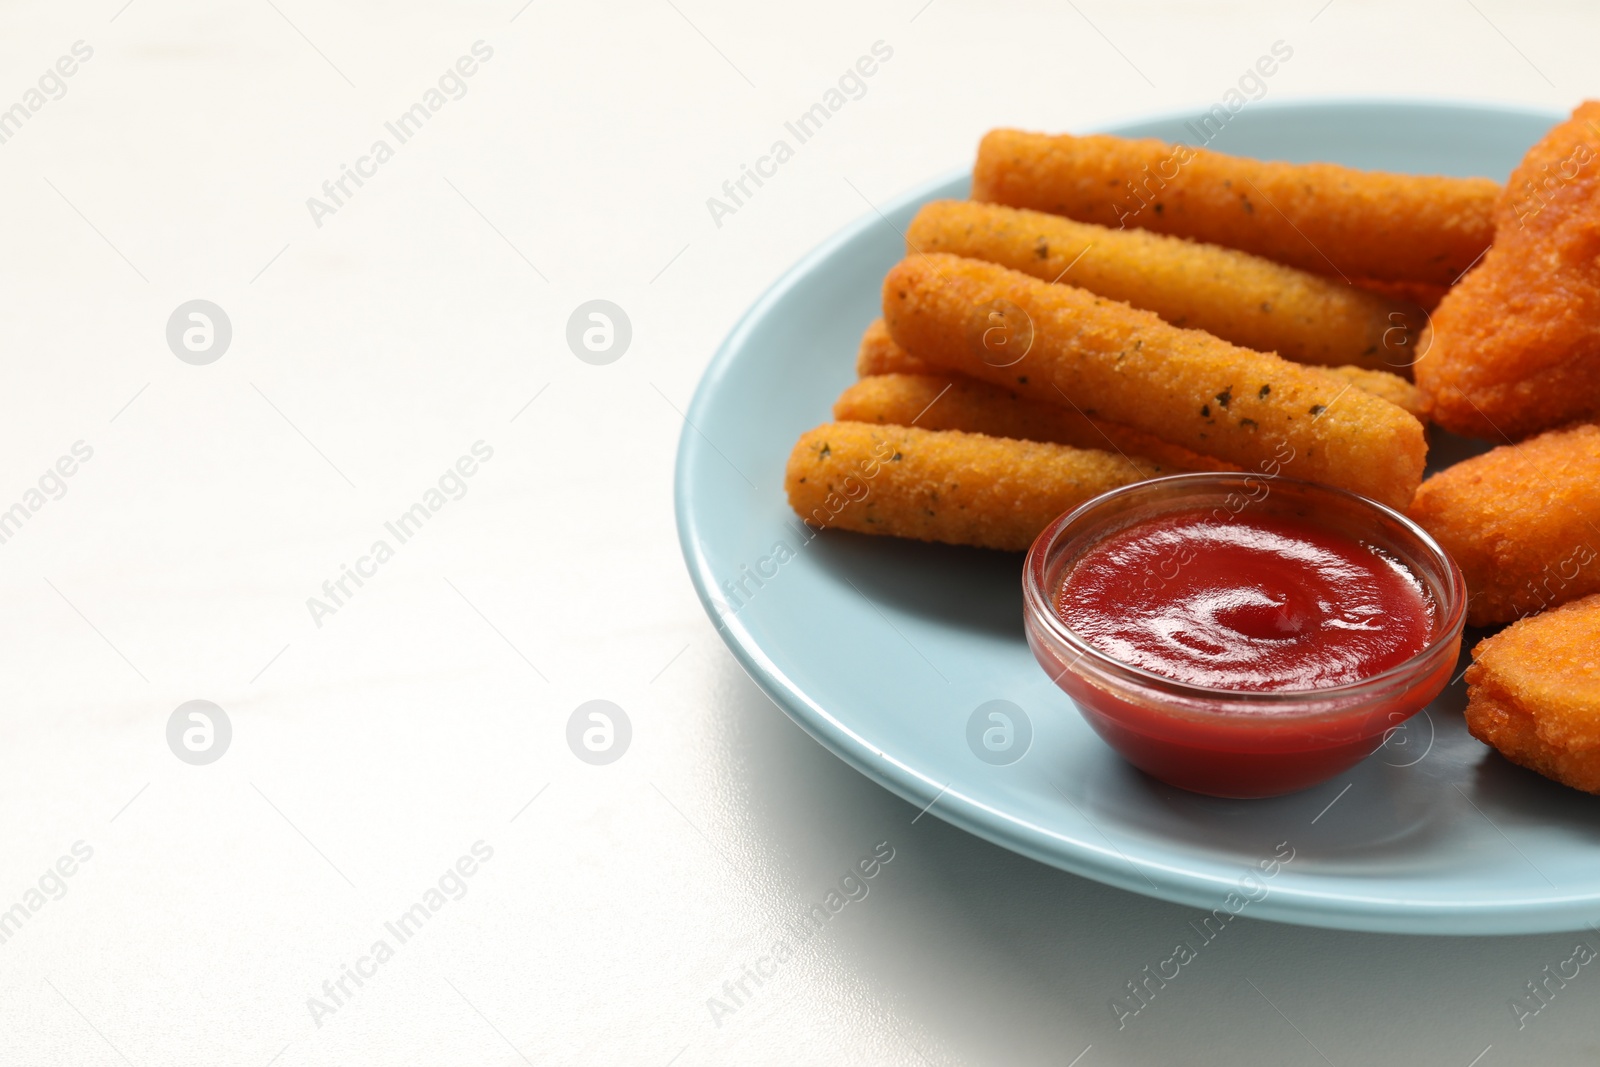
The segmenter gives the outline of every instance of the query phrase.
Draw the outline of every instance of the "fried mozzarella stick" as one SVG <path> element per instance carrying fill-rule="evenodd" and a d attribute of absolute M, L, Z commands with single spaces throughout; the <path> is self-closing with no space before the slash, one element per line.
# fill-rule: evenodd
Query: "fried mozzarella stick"
<path fill-rule="evenodd" d="M 1143 468 L 1147 459 L 1166 468 L 1165 474 L 1180 471 L 1237 470 L 1234 465 L 1172 445 L 1146 433 L 1087 417 L 1069 407 L 1025 399 L 1014 391 L 959 375 L 890 373 L 863 378 L 846 389 L 832 408 L 835 420 L 967 432 L 1111 451 L 1125 456 L 1146 477 L 1156 477 L 1156 467 Z"/>
<path fill-rule="evenodd" d="M 789 502 L 797 514 L 811 526 L 1016 551 L 1026 550 L 1037 536 L 1056 516 L 1104 492 L 1142 479 L 1141 471 L 1122 457 L 1110 453 L 962 432 L 838 422 L 812 429 L 799 439 L 788 462 L 785 481 Z M 1137 467 L 1156 473 L 1172 473 L 1144 460 Z"/>
<path fill-rule="evenodd" d="M 1421 396 L 1416 386 L 1397 375 L 1386 371 L 1372 370 L 1357 366 L 1317 367 L 1321 372 L 1335 376 L 1372 395 L 1399 407 L 1420 420 L 1424 421 Z"/>
<path fill-rule="evenodd" d="M 872 322 L 862 336 L 856 366 L 858 378 L 896 374 L 913 375 L 948 375 L 948 373 L 915 357 L 895 343 L 881 318 Z M 1417 387 L 1395 374 L 1353 366 L 1317 368 L 1402 408 L 1414 416 L 1422 418 L 1422 403 Z M 1238 469 L 1232 465 L 1224 465 L 1214 461 L 1212 466 L 1190 469 Z M 1108 428 L 1117 425 L 1090 418 L 1089 423 Z M 1108 429 L 1112 436 L 1120 445 L 1124 440 Z M 1005 434 L 1001 436 L 1033 436 L 1019 433 Z M 1173 464 L 1183 465 L 1180 460 L 1172 459 Z M 1123 427 L 1122 432 L 1138 433 Z M 1099 447 L 1091 442 L 1085 447 Z"/>
<path fill-rule="evenodd" d="M 1173 325 L 1204 330 L 1246 348 L 1275 353 L 1294 362 L 1328 366 L 1355 365 L 1371 369 L 1409 366 L 1426 319 L 1417 305 L 1390 300 L 1334 279 L 1289 267 L 1246 252 L 1137 229 L 1114 229 L 1044 213 L 968 201 L 937 201 L 923 206 L 905 231 L 910 252 L 945 252 L 996 263 L 1047 281 L 1061 281 L 1153 312 Z"/>
<path fill-rule="evenodd" d="M 1469 590 L 1468 621 L 1475 626 L 1504 622 L 1600 591 L 1600 427 L 1582 424 L 1574 428 L 1549 432 L 1514 446 L 1502 446 L 1449 467 L 1423 483 L 1410 509 L 1411 516 L 1431 533 L 1459 564 Z"/>
<path fill-rule="evenodd" d="M 990 263 L 940 254 L 905 259 L 890 271 L 883 288 L 884 317 L 893 340 L 926 362 L 1015 390 L 1026 398 L 1075 406 L 1087 415 L 1142 430 L 1174 444 L 1255 470 L 1270 471 L 1351 490 L 1403 509 L 1421 480 L 1425 455 L 1423 425 L 1405 411 L 1323 371 L 1229 344 L 1205 332 L 1172 327 L 1154 314 L 1065 285 L 1050 284 Z"/>
<path fill-rule="evenodd" d="M 1428 311 L 1435 309 L 1448 291 L 1448 286 L 1434 283 L 1401 281 L 1382 281 L 1374 279 L 1353 278 L 1351 284 L 1388 299 L 1415 304 Z"/>
<path fill-rule="evenodd" d="M 1493 241 L 1493 204 L 1501 188 L 1490 179 L 1408 175 L 1358 170 L 1333 164 L 1267 162 L 1152 140 L 1133 140 L 1110 136 L 1046 135 L 999 128 L 982 138 L 974 171 L 972 197 L 976 200 L 1048 212 L 1111 227 L 1134 227 L 1236 248 L 1315 273 L 1390 281 L 1420 281 L 1450 286 Z"/>
<path fill-rule="evenodd" d="M 1468 699 L 1465 716 L 1471 735 L 1499 750 L 1508 760 L 1566 785 L 1590 793 L 1600 793 L 1600 670 L 1596 666 L 1593 649 L 1600 640 L 1600 596 L 1591 596 L 1549 612 L 1521 620 L 1482 642 L 1473 650 L 1473 665 L 1467 669 Z"/>
<path fill-rule="evenodd" d="M 880 318 L 873 321 L 865 330 L 859 347 L 856 366 L 858 378 L 887 374 L 932 374 L 941 373 L 939 369 L 916 358 L 899 346 L 890 335 L 884 320 Z"/>

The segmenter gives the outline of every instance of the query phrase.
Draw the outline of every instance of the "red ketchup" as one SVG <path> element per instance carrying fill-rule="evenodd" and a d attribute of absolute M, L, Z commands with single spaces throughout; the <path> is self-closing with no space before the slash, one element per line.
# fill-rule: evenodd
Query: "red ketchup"
<path fill-rule="evenodd" d="M 1217 689 L 1260 691 L 1321 689 L 1362 680 L 1405 662 L 1429 645 L 1435 631 L 1435 605 L 1418 577 L 1402 562 L 1380 550 L 1293 517 L 1244 515 L 1224 523 L 1199 510 L 1158 516 L 1111 535 L 1093 545 L 1072 564 L 1057 595 L 1055 608 L 1062 621 L 1091 645 L 1120 662 L 1191 685 Z"/>
<path fill-rule="evenodd" d="M 1191 506 L 1148 517 L 1098 539 L 1065 564 L 1050 597 L 1056 618 L 1079 640 L 1120 666 L 1121 676 L 1074 656 L 1035 625 L 1029 637 L 1038 658 L 1099 734 L 1131 763 L 1165 782 L 1222 797 L 1259 797 L 1287 793 L 1337 774 L 1372 753 L 1392 730 L 1441 691 L 1454 667 L 1460 626 L 1458 605 L 1444 619 L 1429 587 L 1407 561 L 1363 539 L 1358 524 L 1337 522 L 1316 512 L 1244 511 L 1219 519 L 1217 509 Z"/>

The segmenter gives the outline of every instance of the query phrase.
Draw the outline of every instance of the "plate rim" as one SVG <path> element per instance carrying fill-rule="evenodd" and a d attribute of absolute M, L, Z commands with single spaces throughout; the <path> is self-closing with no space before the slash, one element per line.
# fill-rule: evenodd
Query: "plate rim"
<path fill-rule="evenodd" d="M 875 746 L 810 697 L 779 667 L 743 626 L 738 614 L 719 612 L 715 598 L 716 578 L 699 544 L 692 497 L 695 465 L 703 458 L 699 425 L 753 328 L 798 285 L 848 243 L 887 220 L 887 216 L 971 175 L 969 167 L 960 167 L 909 188 L 851 220 L 786 268 L 739 317 L 704 367 L 687 410 L 674 462 L 674 513 L 680 546 L 697 598 L 742 669 L 786 715 L 834 755 L 902 799 L 978 837 L 1049 866 L 1151 898 L 1190 906 L 1217 907 L 1239 881 L 1142 857 L 1136 862 L 1107 841 L 1103 844 L 1041 826 L 954 789 Z M 1589 926 L 1579 909 L 1600 909 L 1600 891 L 1508 902 L 1504 900 L 1428 902 L 1379 893 L 1334 892 L 1284 885 L 1251 905 L 1250 917 L 1298 925 L 1369 932 L 1441 935 L 1509 935 L 1571 931 Z M 1436 110 L 1533 118 L 1555 124 L 1566 116 L 1545 107 L 1421 97 L 1336 96 L 1252 103 L 1252 111 Z M 1187 111 L 1169 110 L 1093 124 L 1083 132 L 1113 132 L 1188 116 Z"/>

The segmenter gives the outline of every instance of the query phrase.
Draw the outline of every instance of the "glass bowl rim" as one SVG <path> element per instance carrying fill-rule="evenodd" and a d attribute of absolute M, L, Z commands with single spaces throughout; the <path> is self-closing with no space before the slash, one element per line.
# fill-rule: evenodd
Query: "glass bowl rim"
<path fill-rule="evenodd" d="M 1431 665 L 1442 646 L 1456 642 L 1464 629 L 1468 597 L 1463 574 L 1453 558 L 1423 527 L 1398 510 L 1357 493 L 1316 482 L 1244 471 L 1179 473 L 1136 482 L 1099 495 L 1061 514 L 1035 539 L 1026 556 L 1022 577 L 1026 619 L 1031 627 L 1043 629 L 1078 657 L 1063 669 L 1073 671 L 1087 660 L 1096 674 L 1186 701 L 1202 702 L 1210 707 L 1186 707 L 1183 711 L 1208 717 L 1228 716 L 1244 708 L 1275 707 L 1285 710 L 1301 707 L 1309 718 L 1347 714 L 1366 697 L 1375 696 Z M 1286 485 L 1306 494 L 1327 494 L 1391 520 L 1417 541 L 1423 551 L 1441 564 L 1443 601 L 1430 589 L 1437 606 L 1436 635 L 1410 658 L 1374 675 L 1335 686 L 1311 689 L 1258 691 L 1212 687 L 1185 682 L 1115 659 L 1072 631 L 1054 610 L 1054 591 L 1046 588 L 1045 561 L 1068 528 L 1112 503 L 1187 484 L 1195 487 L 1232 488 L 1253 480 Z M 1110 534 L 1097 524 L 1079 532 L 1091 543 Z M 1419 569 L 1409 553 L 1396 553 L 1413 573 Z M 1416 577 L 1430 585 L 1421 573 Z"/>

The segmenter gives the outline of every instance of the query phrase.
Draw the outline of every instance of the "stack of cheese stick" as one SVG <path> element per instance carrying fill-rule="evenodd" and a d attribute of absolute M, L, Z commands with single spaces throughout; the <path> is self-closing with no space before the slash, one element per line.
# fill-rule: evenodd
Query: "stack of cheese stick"
<path fill-rule="evenodd" d="M 1417 391 L 1408 378 L 1428 317 L 1422 307 L 1489 245 L 1498 186 L 1494 181 L 1372 173 L 1324 164 L 1267 163 L 1157 142 L 994 131 L 981 144 L 971 201 L 930 202 L 906 231 L 908 254 L 884 279 L 881 320 L 868 326 L 857 357 L 858 380 L 838 398 L 831 422 L 802 435 L 789 460 L 785 482 L 791 506 L 813 526 L 1020 551 L 1058 514 L 1118 485 L 1186 470 L 1237 470 L 1323 482 L 1405 509 L 1421 483 L 1426 449 Z"/>

